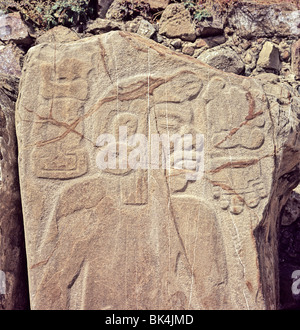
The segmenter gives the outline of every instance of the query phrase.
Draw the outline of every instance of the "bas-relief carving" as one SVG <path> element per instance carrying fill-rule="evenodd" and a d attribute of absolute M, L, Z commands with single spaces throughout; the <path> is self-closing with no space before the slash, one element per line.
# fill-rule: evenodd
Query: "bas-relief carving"
<path fill-rule="evenodd" d="M 264 139 L 263 133 L 264 119 L 258 108 L 248 109 L 254 104 L 247 88 L 230 87 L 221 79 L 213 77 L 205 88 L 200 78 L 192 72 L 184 71 L 168 77 L 153 79 L 153 87 L 145 88 L 146 76 L 132 78 L 132 82 L 117 82 L 117 97 L 113 97 L 116 86 L 107 92 L 107 100 L 102 107 L 91 113 L 96 123 L 95 127 L 102 127 L 94 133 L 94 137 L 102 133 L 112 133 L 118 138 L 117 127 L 128 126 L 128 136 L 139 132 L 147 135 L 149 123 L 153 132 L 161 134 L 166 133 L 197 134 L 196 109 L 205 115 L 211 118 L 221 118 L 220 125 L 212 125 L 210 146 L 214 146 L 212 152 L 212 170 L 220 168 L 219 172 L 212 173 L 214 196 L 221 208 L 228 209 L 234 214 L 241 214 L 245 202 L 251 207 L 255 207 L 264 196 L 263 185 L 255 173 L 261 171 L 259 162 L 249 167 L 235 167 L 222 168 L 227 158 L 220 157 L 222 150 L 237 149 L 257 150 L 263 145 Z M 165 199 L 169 205 L 168 216 L 173 218 L 174 247 L 172 257 L 176 266 L 171 272 L 175 273 L 179 268 L 190 269 L 191 275 L 186 275 L 200 296 L 191 300 L 190 291 L 181 283 L 165 301 L 177 301 L 181 307 L 204 307 L 213 301 L 216 306 L 224 301 L 222 289 L 226 282 L 226 264 L 222 236 L 219 229 L 217 217 L 213 206 L 197 195 L 190 194 L 189 186 L 194 186 L 200 183 L 186 182 L 185 173 L 169 172 L 169 176 L 161 170 L 160 176 L 167 187 Z M 51 65 L 46 64 L 41 66 L 43 79 L 41 96 L 52 106 L 46 109 L 38 109 L 40 122 L 35 123 L 36 131 L 45 128 L 42 144 L 36 146 L 33 155 L 36 177 L 52 179 L 73 179 L 88 173 L 88 159 L 81 145 L 84 132 L 83 121 L 75 125 L 73 130 L 69 128 L 83 113 L 87 113 L 84 104 L 89 92 L 86 77 L 87 71 L 75 69 L 81 65 L 74 60 L 69 64 L 66 60 L 57 65 L 55 73 Z M 78 184 L 71 184 L 61 192 L 55 217 L 61 225 L 57 228 L 68 228 L 68 219 L 80 217 L 83 222 L 93 218 L 97 222 L 114 223 L 113 217 L 129 221 L 153 221 L 149 218 L 149 211 L 152 206 L 152 193 L 149 189 L 149 179 L 152 175 L 145 170 L 132 171 L 124 170 L 106 170 L 89 182 L 87 178 L 81 178 Z M 88 279 L 90 272 L 100 272 L 94 264 L 82 258 L 72 265 L 73 259 L 77 257 L 77 250 L 73 247 L 64 280 L 56 278 L 65 287 L 83 290 L 81 295 L 87 295 L 96 290 L 93 284 Z M 111 237 L 115 234 L 106 225 L 96 234 L 90 234 L 81 242 L 83 250 L 89 253 L 89 242 L 98 242 L 99 251 L 105 249 L 98 237 Z M 245 101 L 235 105 L 242 111 L 238 117 L 225 107 L 231 103 L 237 93 Z M 118 187 L 110 189 L 118 192 L 121 202 L 111 200 L 113 194 L 109 188 L 113 183 L 109 180 L 113 176 L 117 178 Z M 132 207 L 139 207 L 138 215 L 133 215 L 131 211 L 115 211 L 121 207 L 132 211 Z M 248 182 L 234 181 L 235 176 L 245 176 L 247 170 Z M 198 109 L 198 98 L 203 98 L 206 104 L 205 109 Z M 99 303 L 102 308 L 109 306 L 111 292 L 107 290 L 107 304 Z M 105 213 L 105 204 L 109 201 L 111 213 Z M 249 161 L 237 157 L 234 163 Z M 118 267 L 113 262 L 110 271 L 114 272 Z M 95 203 L 93 199 L 92 191 L 97 191 Z M 74 208 L 68 210 L 68 205 L 78 205 Z M 129 270 L 127 276 L 133 276 L 133 270 Z M 203 278 L 210 279 L 210 283 L 204 283 Z M 114 241 L 117 245 L 119 238 L 117 234 Z M 109 256 L 114 246 L 105 253 Z M 82 286 L 77 281 L 88 281 Z M 145 265 L 145 269 L 151 265 L 150 261 Z M 229 182 L 222 177 L 230 177 Z M 96 187 L 94 182 L 102 182 Z M 136 252 L 132 251 L 131 259 Z M 50 279 L 46 276 L 45 283 Z M 73 67 L 67 70 L 68 65 Z M 76 93 L 78 99 L 74 100 Z"/>
<path fill-rule="evenodd" d="M 218 77 L 214 77 L 209 82 L 203 95 L 206 105 L 206 110 L 210 132 L 210 169 L 207 174 L 213 185 L 213 196 L 221 209 L 228 210 L 235 215 L 241 214 L 246 206 L 249 208 L 253 208 L 257 207 L 261 200 L 267 196 L 262 178 L 261 160 L 266 156 L 262 154 L 265 138 L 264 134 L 265 118 L 265 109 L 263 103 L 265 99 L 263 92 L 252 86 L 245 80 L 239 87 L 231 85 L 223 79 Z M 245 156 L 245 150 L 249 150 L 247 156 Z M 223 97 L 214 97 L 218 94 Z"/>
<path fill-rule="evenodd" d="M 84 103 L 88 96 L 88 84 L 87 80 L 88 76 L 89 68 L 86 63 L 73 58 L 61 60 L 57 65 L 53 65 L 46 63 L 40 64 L 41 74 L 41 80 L 40 95 L 45 100 L 43 108 L 39 107 L 36 111 L 35 115 L 34 126 L 35 131 L 42 131 L 43 140 L 37 142 L 32 154 L 35 174 L 40 178 L 57 179 L 67 179 L 79 177 L 86 173 L 88 169 L 88 161 L 86 151 L 82 148 L 81 143 L 83 135 L 83 127 L 82 123 L 76 123 L 83 111 Z"/>

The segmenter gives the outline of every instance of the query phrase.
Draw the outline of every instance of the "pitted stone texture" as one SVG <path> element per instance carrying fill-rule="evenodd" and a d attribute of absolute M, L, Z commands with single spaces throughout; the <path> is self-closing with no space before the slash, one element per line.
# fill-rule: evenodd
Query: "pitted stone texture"
<path fill-rule="evenodd" d="M 284 177 L 299 161 L 299 142 L 297 138 L 297 117 L 293 107 L 286 111 L 294 100 L 270 81 L 264 92 L 264 82 L 220 71 L 203 64 L 198 60 L 181 55 L 140 36 L 118 31 L 66 44 L 39 45 L 30 49 L 25 66 L 17 108 L 17 131 L 19 146 L 19 165 L 26 236 L 31 302 L 32 309 L 255 309 L 276 308 L 276 234 L 268 229 L 276 227 L 270 203 L 286 193 L 291 183 Z M 204 176 L 196 181 L 186 181 L 187 169 L 138 169 L 122 168 L 100 170 L 95 161 L 103 150 L 98 138 L 101 134 L 108 133 L 118 137 L 119 126 L 127 125 L 129 136 L 138 133 L 149 138 L 154 134 L 204 134 Z M 282 101 L 269 107 L 266 93 L 278 93 Z M 279 122 L 273 118 L 279 111 L 288 114 L 291 121 Z M 277 174 L 282 179 L 278 195 L 273 179 Z M 262 258 L 260 251 L 268 251 Z"/>

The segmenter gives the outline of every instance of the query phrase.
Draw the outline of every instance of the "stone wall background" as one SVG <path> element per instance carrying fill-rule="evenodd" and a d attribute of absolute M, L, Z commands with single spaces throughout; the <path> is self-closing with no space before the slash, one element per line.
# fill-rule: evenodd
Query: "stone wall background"
<path fill-rule="evenodd" d="M 147 1 L 153 16 L 141 15 L 136 11 L 132 14 L 124 15 L 124 0 L 99 0 L 92 3 L 98 11 L 95 19 L 69 27 L 60 25 L 46 31 L 39 28 L 14 9 L 13 4 L 8 1 L 5 6 L 13 13 L 0 14 L 0 72 L 14 80 L 14 87 L 18 82 L 28 48 L 40 43 L 65 42 L 72 41 L 115 30 L 129 31 L 153 40 L 177 52 L 185 54 L 226 72 L 265 79 L 265 75 L 293 90 L 294 95 L 300 95 L 300 11 L 296 4 L 283 3 L 267 5 L 249 1 L 241 1 L 222 12 L 210 8 L 210 17 L 195 24 L 191 15 L 183 3 L 164 1 Z M 291 196 L 279 216 L 278 225 L 280 231 L 279 248 L 280 282 L 280 309 L 300 309 L 299 296 L 291 295 L 291 273 L 296 269 L 300 269 L 299 259 L 300 255 L 299 188 L 290 194 Z M 20 273 L 20 269 L 25 270 L 26 261 L 24 255 L 22 237 L 22 226 L 20 226 L 20 211 L 17 200 L 16 205 L 17 211 L 13 217 L 20 228 L 18 244 L 21 251 L 16 261 L 16 288 L 22 281 L 22 303 L 14 302 L 5 304 L 0 302 L 0 309 L 28 309 L 28 297 L 26 275 Z M 8 93 L 8 86 L 0 83 L 0 91 Z M 2 246 L 4 241 L 3 235 L 7 235 L 4 230 L 5 226 L 1 224 Z M 12 96 L 9 102 L 14 103 L 17 97 Z M 296 185 L 299 178 L 299 171 L 294 180 Z M 6 263 L 1 259 L 0 270 Z M 13 299 L 19 299 L 20 291 Z M 17 91 L 13 90 L 9 92 L 16 95 Z M 9 243 L 4 249 L 10 248 Z M 158 19 L 153 19 L 154 13 Z M 282 102 L 279 96 L 277 102 Z"/>

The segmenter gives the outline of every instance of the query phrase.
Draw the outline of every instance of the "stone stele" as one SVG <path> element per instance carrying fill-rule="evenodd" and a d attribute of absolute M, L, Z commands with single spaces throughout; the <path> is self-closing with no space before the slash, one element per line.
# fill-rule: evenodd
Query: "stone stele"
<path fill-rule="evenodd" d="M 290 121 L 280 124 L 274 119 L 284 101 L 271 107 L 263 87 L 263 82 L 213 69 L 197 60 L 174 52 L 152 41 L 130 33 L 116 31 L 64 44 L 41 44 L 30 49 L 24 65 L 16 114 L 22 204 L 24 216 L 31 305 L 33 309 L 276 309 L 277 294 L 276 219 L 280 190 L 274 182 L 278 176 L 283 180 L 299 163 L 299 146 L 296 128 L 297 118 L 292 108 L 289 114 Z M 98 137 L 105 132 L 118 137 L 120 125 L 128 127 L 128 136 L 138 133 L 149 138 L 154 134 L 204 134 L 204 174 L 200 180 L 186 180 L 187 169 L 161 168 L 149 168 L 99 169 L 96 161 L 101 149 Z M 280 194 L 286 194 L 292 183 L 284 185 L 282 180 Z M 282 95 L 270 82 L 269 93 L 274 88 Z"/>

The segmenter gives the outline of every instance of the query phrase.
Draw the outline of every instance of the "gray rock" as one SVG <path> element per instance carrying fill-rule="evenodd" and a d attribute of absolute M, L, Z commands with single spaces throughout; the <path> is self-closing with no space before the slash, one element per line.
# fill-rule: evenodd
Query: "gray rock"
<path fill-rule="evenodd" d="M 153 25 L 147 21 L 143 19 L 140 22 L 137 32 L 137 34 L 148 38 L 152 38 L 156 31 Z"/>
<path fill-rule="evenodd" d="M 107 12 L 110 6 L 114 1 L 115 0 L 98 0 L 98 14 L 100 18 L 105 18 Z"/>
<path fill-rule="evenodd" d="M 29 33 L 30 33 L 30 29 L 23 21 L 19 13 L 17 11 L 16 13 L 12 13 L 5 15 L 1 15 L 0 13 L 0 39 L 3 41 L 12 41 L 17 44 L 29 45 L 32 44 L 33 40 L 30 36 Z"/>
<path fill-rule="evenodd" d="M 217 46 L 212 49 L 206 50 L 197 58 L 201 61 L 211 66 L 226 72 L 232 72 L 230 73 L 240 74 L 244 69 L 244 64 L 241 59 L 231 48 L 227 47 Z"/>
<path fill-rule="evenodd" d="M 281 37 L 290 36 L 300 36 L 300 28 L 299 24 L 300 18 L 300 11 L 294 6 L 286 3 L 267 5 L 250 2 L 237 3 L 229 14 L 228 17 L 228 25 L 240 35 L 249 39 L 251 38 L 281 36 Z"/>

